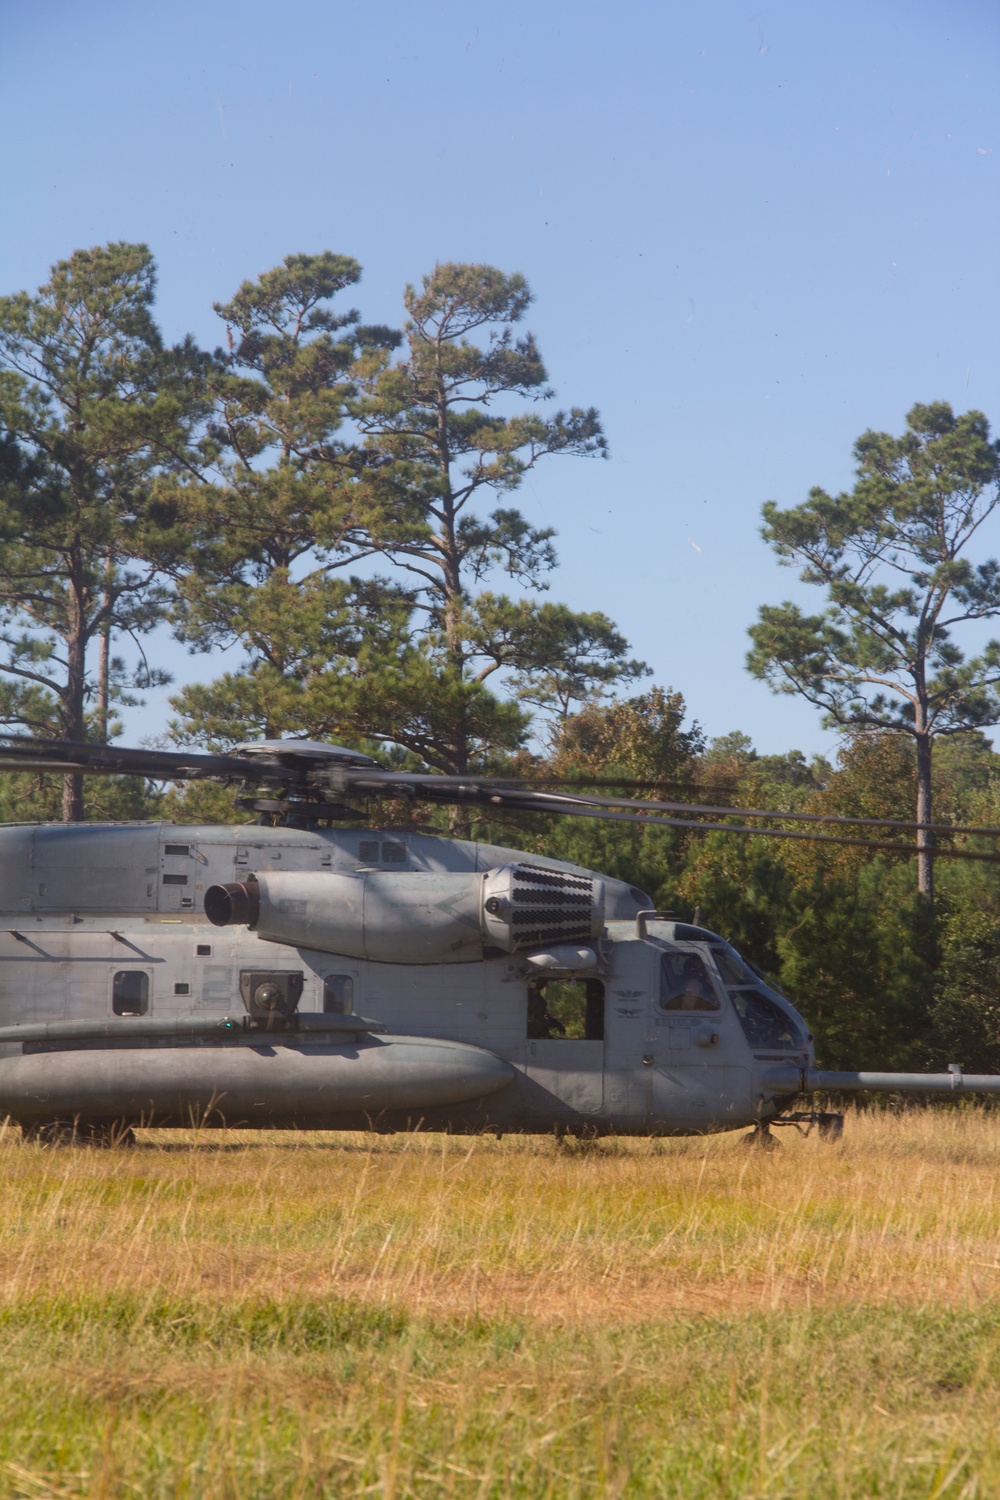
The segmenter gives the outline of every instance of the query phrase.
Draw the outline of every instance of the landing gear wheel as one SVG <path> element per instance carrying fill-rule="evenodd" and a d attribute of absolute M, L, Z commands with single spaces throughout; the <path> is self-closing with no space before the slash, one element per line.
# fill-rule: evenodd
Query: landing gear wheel
<path fill-rule="evenodd" d="M 73 1121 L 53 1120 L 22 1125 L 22 1136 L 25 1141 L 47 1147 L 59 1147 L 73 1144 L 76 1137 L 76 1127 Z"/>
<path fill-rule="evenodd" d="M 831 1144 L 840 1140 L 843 1134 L 844 1118 L 843 1113 L 829 1112 L 818 1112 L 816 1116 L 816 1122 L 819 1138 Z"/>
<path fill-rule="evenodd" d="M 749 1134 L 741 1138 L 741 1143 L 748 1148 L 764 1151 L 773 1151 L 779 1148 L 780 1143 L 769 1129 L 767 1122 L 757 1124 Z"/>
<path fill-rule="evenodd" d="M 137 1144 L 133 1128 L 121 1120 L 93 1122 L 89 1125 L 89 1134 L 85 1139 L 85 1143 L 108 1149 L 131 1149 Z"/>

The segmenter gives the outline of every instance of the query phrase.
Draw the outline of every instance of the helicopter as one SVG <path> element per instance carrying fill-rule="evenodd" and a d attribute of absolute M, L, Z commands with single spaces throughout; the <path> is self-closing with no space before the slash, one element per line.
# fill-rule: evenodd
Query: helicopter
<path fill-rule="evenodd" d="M 417 774 L 380 767 L 371 757 L 341 746 L 289 739 L 257 742 L 220 755 L 9 738 L 0 742 L 0 768 L 236 783 L 257 824 L 188 826 L 152 823 L 7 825 L 0 831 L 0 1110 L 29 1140 L 131 1143 L 136 1126 L 623 1135 L 691 1135 L 750 1128 L 749 1141 L 770 1145 L 772 1125 L 797 1125 L 836 1140 L 844 1117 L 815 1107 L 817 1092 L 1000 1093 L 1000 1076 L 966 1075 L 957 1063 L 940 1075 L 817 1070 L 813 1036 L 792 1001 L 721 935 L 659 910 L 641 888 L 564 861 L 407 827 L 378 830 L 357 826 L 357 801 L 372 797 L 527 811 L 899 849 L 900 822 L 703 806 L 548 789 L 498 779 Z M 836 825 L 834 832 L 770 827 L 774 819 Z M 695 821 L 710 813 L 743 823 Z"/>

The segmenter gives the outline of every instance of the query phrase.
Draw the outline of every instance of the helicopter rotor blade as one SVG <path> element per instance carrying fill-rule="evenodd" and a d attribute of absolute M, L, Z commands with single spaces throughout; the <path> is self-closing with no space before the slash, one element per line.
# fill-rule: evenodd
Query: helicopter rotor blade
<path fill-rule="evenodd" d="M 821 813 L 753 809 L 729 806 L 691 803 L 672 803 L 659 800 L 610 797 L 593 797 L 587 794 L 586 801 L 595 805 L 600 805 L 636 808 L 748 818 L 806 822 L 822 824 L 890 828 L 951 834 L 958 833 L 1000 837 L 1000 828 L 939 823 L 922 823 L 918 821 Z"/>
<path fill-rule="evenodd" d="M 916 846 L 899 841 L 872 839 L 846 834 L 823 834 L 802 830 L 766 828 L 717 821 L 707 822 L 662 815 L 668 812 L 710 812 L 732 816 L 745 816 L 743 809 L 710 808 L 645 800 L 591 798 L 544 792 L 494 781 L 442 776 L 349 769 L 337 772 L 337 781 L 346 794 L 393 796 L 452 805 L 470 805 L 515 811 L 568 815 L 629 824 L 640 827 L 663 826 L 703 834 L 719 831 L 750 836 L 779 838 L 895 852 L 909 856 L 916 854 Z M 937 848 L 938 856 L 1000 863 L 1000 853 Z M 751 815 L 779 820 L 789 815 L 775 811 Z M 974 831 L 1000 838 L 1000 828 Z M 929 825 L 950 833 L 957 831 L 950 825 Z M 839 821 L 825 815 L 816 815 L 829 822 Z M 868 820 L 843 819 L 850 824 Z M 901 825 L 926 829 L 928 825 Z"/>
<path fill-rule="evenodd" d="M 523 810 L 571 813 L 582 808 L 605 808 L 637 812 L 703 814 L 712 816 L 814 823 L 832 826 L 869 827 L 1000 838 L 1000 827 L 963 825 L 847 815 L 744 808 L 734 806 L 620 797 L 538 790 L 532 783 L 498 779 L 365 771 L 362 781 L 351 780 L 351 787 L 367 795 L 418 797 L 440 802 L 495 803 L 500 796 L 505 803 L 515 794 L 528 799 L 522 804 L 508 803 Z"/>
<path fill-rule="evenodd" d="M 9 736 L 0 741 L 0 769 L 45 771 L 61 774 L 139 775 L 152 780 L 212 780 L 275 789 L 306 806 L 331 793 L 348 798 L 377 796 L 492 809 L 584 817 L 645 827 L 668 827 L 703 835 L 713 832 L 848 846 L 913 856 L 917 848 L 903 841 L 720 821 L 729 818 L 818 824 L 833 827 L 881 828 L 1000 838 L 1000 828 L 913 823 L 897 820 L 753 809 L 553 791 L 507 780 L 384 770 L 359 753 L 303 741 L 275 741 L 244 747 L 229 755 L 142 749 L 72 742 L 45 741 Z M 936 856 L 1000 863 L 1000 853 L 937 847 Z"/>
<path fill-rule="evenodd" d="M 918 853 L 917 846 L 890 840 L 880 840 L 831 834 L 818 834 L 803 830 L 778 829 L 719 822 L 698 822 L 678 818 L 637 816 L 623 810 L 578 808 L 553 808 L 548 810 L 565 814 L 626 823 L 637 827 L 657 826 L 670 827 L 704 835 L 714 832 L 759 837 L 766 837 L 862 848 L 874 851 L 891 851 L 912 857 Z M 1000 852 L 946 849 L 938 846 L 933 849 L 936 857 L 1000 863 Z M 994 836 L 1000 836 L 1000 830 L 994 830 Z"/>
<path fill-rule="evenodd" d="M 139 775 L 155 781 L 205 779 L 304 789 L 323 784 L 322 778 L 330 764 L 374 765 L 368 757 L 332 746 L 320 747 L 304 741 L 271 741 L 241 748 L 224 755 L 184 750 L 168 751 L 69 741 L 47 741 L 8 735 L 0 739 L 0 770 L 35 770 L 62 774 Z"/>
<path fill-rule="evenodd" d="M 247 762 L 236 757 L 177 751 L 161 751 L 72 742 L 49 742 L 6 736 L 0 744 L 0 769 L 15 771 L 42 771 L 60 774 L 137 775 L 156 780 L 219 779 L 241 779 L 247 775 Z"/>

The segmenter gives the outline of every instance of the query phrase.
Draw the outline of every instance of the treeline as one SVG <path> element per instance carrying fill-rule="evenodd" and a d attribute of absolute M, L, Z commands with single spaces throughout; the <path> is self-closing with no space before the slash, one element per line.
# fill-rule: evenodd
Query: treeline
<path fill-rule="evenodd" d="M 536 527 L 511 501 L 526 475 L 550 456 L 603 457 L 608 449 L 593 408 L 557 409 L 536 341 L 519 329 L 531 299 L 524 279 L 487 266 L 442 264 L 405 293 L 402 328 L 371 326 L 342 302 L 361 275 L 356 261 L 329 253 L 291 256 L 219 305 L 220 348 L 165 344 L 154 317 L 155 265 L 146 246 L 117 244 L 71 255 L 36 293 L 0 298 L 0 722 L 12 731 L 102 742 L 120 732 L 120 711 L 167 677 L 155 660 L 154 631 L 169 628 L 195 652 L 242 648 L 240 669 L 176 691 L 168 739 L 210 748 L 291 734 L 361 746 L 389 762 L 455 774 L 488 772 L 633 787 L 641 796 L 700 803 L 968 824 L 1000 823 L 1000 761 L 980 731 L 1000 718 L 1000 646 L 965 660 L 951 638 L 955 625 L 1000 613 L 1000 567 L 963 556 L 999 499 L 997 446 L 981 413 L 955 417 L 944 403 L 912 409 L 902 439 L 868 432 L 857 443 L 858 483 L 848 496 L 813 490 L 802 507 L 765 510 L 765 537 L 827 595 L 824 610 L 810 617 L 791 604 L 763 607 L 747 665 L 777 690 L 802 693 L 845 731 L 837 763 L 758 754 L 738 731 L 708 745 L 676 692 L 642 684 L 648 672 L 610 619 L 544 598 L 556 561 L 551 529 Z M 826 1065 L 926 1066 L 957 1060 L 975 1070 L 1000 1071 L 1000 881 L 995 864 L 935 860 L 933 834 L 922 834 L 920 858 L 822 844 L 546 818 L 490 822 L 453 814 L 450 829 L 582 862 L 646 889 L 661 908 L 720 930 L 786 987 L 812 1023 Z M 171 817 L 196 821 L 245 818 L 228 791 L 8 775 L 0 779 L 0 817 Z M 371 811 L 375 822 L 411 815 L 390 805 Z M 966 836 L 966 851 L 994 847 Z"/>
<path fill-rule="evenodd" d="M 0 722 L 45 734 L 103 740 L 115 731 L 115 711 L 164 675 L 144 654 L 149 632 L 166 621 L 195 652 L 241 645 L 244 664 L 208 686 L 181 687 L 170 732 L 176 741 L 216 745 L 289 733 L 373 739 L 436 770 L 462 774 L 520 750 L 535 718 L 557 719 L 600 692 L 644 673 L 609 618 L 541 599 L 556 561 L 551 529 L 534 527 L 510 501 L 527 474 L 551 456 L 601 457 L 606 443 L 594 409 L 554 410 L 546 370 L 532 335 L 515 332 L 531 300 L 524 278 L 477 265 L 440 265 L 406 294 L 403 330 L 365 325 L 341 299 L 361 276 L 356 261 L 329 253 L 291 256 L 216 308 L 225 334 L 222 348 L 166 347 L 153 316 L 155 267 L 146 246 L 117 244 L 71 255 L 38 292 L 0 299 L 0 613 Z M 84 816 L 83 789 L 70 779 L 63 816 Z M 128 668 L 113 646 L 128 639 L 141 664 Z M 519 597 L 488 585 L 506 575 Z"/>

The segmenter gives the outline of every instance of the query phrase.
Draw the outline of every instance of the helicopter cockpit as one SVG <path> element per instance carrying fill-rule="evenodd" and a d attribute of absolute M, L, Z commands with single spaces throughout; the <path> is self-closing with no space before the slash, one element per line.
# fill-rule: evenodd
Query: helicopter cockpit
<path fill-rule="evenodd" d="M 750 1050 L 758 1060 L 782 1060 L 791 1052 L 811 1054 L 812 1034 L 792 1004 L 764 973 L 748 962 L 728 941 L 709 930 L 686 923 L 655 922 L 646 936 L 665 948 L 661 955 L 658 1009 L 666 1013 L 699 1012 L 707 1016 L 723 1011 L 723 1000 L 728 998 Z"/>

